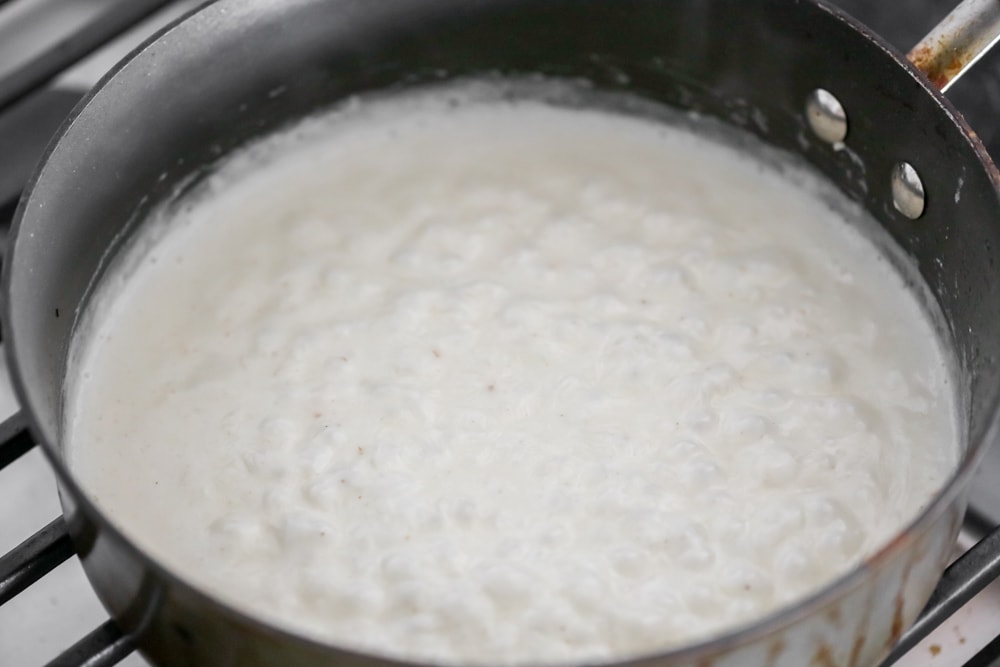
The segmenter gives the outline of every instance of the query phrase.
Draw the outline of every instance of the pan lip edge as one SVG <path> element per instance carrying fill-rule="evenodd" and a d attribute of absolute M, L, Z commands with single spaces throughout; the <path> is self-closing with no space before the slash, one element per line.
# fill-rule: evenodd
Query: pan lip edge
<path fill-rule="evenodd" d="M 185 597 L 194 595 L 199 604 L 207 604 L 225 614 L 227 624 L 237 622 L 251 631 L 309 645 L 310 650 L 369 656 L 396 665 L 430 665 L 435 663 L 405 661 L 341 647 L 257 617 L 194 585 L 155 558 L 117 526 L 86 494 L 63 459 L 53 434 L 46 433 L 28 396 L 28 389 L 18 357 L 18 339 L 12 323 L 11 287 L 14 259 L 21 236 L 20 231 L 36 184 L 43 175 L 52 155 L 80 116 L 117 75 L 150 47 L 193 16 L 225 4 L 227 0 L 214 0 L 191 11 L 159 31 L 135 49 L 101 79 L 76 106 L 54 135 L 25 186 L 16 209 L 2 275 L 2 325 L 6 358 L 19 409 L 62 485 L 68 487 L 74 502 L 82 506 L 88 521 L 96 523 L 99 531 L 106 533 L 171 587 L 179 587 Z M 910 537 L 930 525 L 957 500 L 990 443 L 1000 435 L 1000 393 L 990 405 L 991 416 L 980 440 L 968 443 L 960 462 L 949 479 L 916 516 L 897 531 L 894 539 L 839 577 L 829 581 L 811 595 L 779 608 L 746 624 L 670 650 L 654 652 L 633 658 L 591 664 L 612 665 L 633 665 L 655 660 L 682 660 L 712 655 L 738 648 L 780 633 L 803 619 L 840 600 L 870 577 L 872 571 L 899 554 L 903 548 L 896 544 L 899 538 Z M 994 191 L 1000 201 L 1000 173 L 975 133 L 951 104 L 918 70 L 883 40 L 845 13 L 837 11 L 838 18 L 849 17 L 848 23 L 865 38 L 879 46 L 921 84 L 951 121 L 957 124 L 995 185 Z M 819 8 L 830 9 L 827 0 L 807 0 Z"/>

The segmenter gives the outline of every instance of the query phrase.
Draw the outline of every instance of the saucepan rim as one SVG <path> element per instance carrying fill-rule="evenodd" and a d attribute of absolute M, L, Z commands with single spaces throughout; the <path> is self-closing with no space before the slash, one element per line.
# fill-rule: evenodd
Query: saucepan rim
<path fill-rule="evenodd" d="M 414 662 L 348 648 L 321 640 L 255 616 L 189 582 L 182 574 L 161 563 L 117 526 L 87 495 L 65 462 L 57 444 L 50 439 L 32 401 L 22 369 L 18 338 L 11 324 L 14 315 L 9 292 L 14 257 L 21 234 L 30 229 L 30 214 L 36 186 L 43 178 L 52 155 L 80 117 L 85 115 L 95 98 L 100 97 L 121 72 L 151 48 L 161 47 L 174 32 L 186 36 L 196 21 L 210 21 L 215 14 L 225 12 L 225 5 L 235 0 L 212 0 L 181 16 L 132 51 L 100 80 L 78 105 L 57 132 L 27 184 L 16 211 L 2 274 L 2 318 L 5 353 L 14 391 L 27 424 L 56 473 L 62 493 L 68 492 L 89 520 L 95 522 L 99 530 L 129 550 L 170 589 L 207 606 L 255 633 L 324 651 L 378 658 L 389 665 L 431 665 L 435 663 Z M 990 399 L 988 425 L 979 439 L 973 441 L 970 433 L 960 462 L 947 481 L 920 513 L 901 527 L 892 540 L 845 573 L 808 596 L 734 628 L 690 643 L 621 660 L 593 664 L 626 666 L 654 660 L 680 660 L 691 659 L 741 646 L 788 628 L 847 596 L 871 577 L 873 572 L 905 551 L 933 521 L 948 509 L 968 484 L 987 447 L 1000 433 L 1000 392 Z M 946 116 L 959 127 L 993 184 L 1000 212 L 1000 175 L 981 143 L 952 105 L 900 52 L 841 9 L 824 0 L 808 0 L 879 47 L 883 53 L 918 82 Z M 138 641 L 141 650 L 141 627 Z"/>

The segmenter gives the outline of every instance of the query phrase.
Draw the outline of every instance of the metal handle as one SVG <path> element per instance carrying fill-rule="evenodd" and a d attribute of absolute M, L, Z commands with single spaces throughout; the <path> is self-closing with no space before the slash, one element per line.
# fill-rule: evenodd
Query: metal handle
<path fill-rule="evenodd" d="M 961 76 L 1000 39 L 1000 0 L 964 0 L 920 41 L 908 54 L 909 60 L 924 73 L 941 92 L 945 92 Z"/>

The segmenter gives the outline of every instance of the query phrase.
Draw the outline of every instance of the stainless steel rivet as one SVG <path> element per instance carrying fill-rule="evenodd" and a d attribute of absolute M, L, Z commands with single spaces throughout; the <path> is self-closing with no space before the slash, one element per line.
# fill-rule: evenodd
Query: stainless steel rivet
<path fill-rule="evenodd" d="M 814 133 L 821 139 L 831 144 L 843 142 L 847 135 L 848 129 L 846 112 L 838 99 L 831 93 L 824 89 L 816 89 L 808 97 L 806 103 L 806 116 L 809 124 Z"/>
<path fill-rule="evenodd" d="M 903 215 L 911 219 L 918 219 L 922 214 L 925 207 L 925 191 L 920 177 L 914 168 L 908 162 L 899 162 L 893 168 L 891 178 L 891 188 L 894 206 Z"/>

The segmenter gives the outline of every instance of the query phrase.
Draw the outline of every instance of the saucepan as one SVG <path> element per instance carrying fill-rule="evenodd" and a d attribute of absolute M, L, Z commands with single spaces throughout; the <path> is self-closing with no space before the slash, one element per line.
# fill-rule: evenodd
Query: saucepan
<path fill-rule="evenodd" d="M 844 13 L 820 0 L 218 0 L 191 14 L 133 53 L 82 102 L 50 148 L 20 204 L 4 270 L 4 340 L 24 418 L 57 472 L 67 528 L 94 588 L 123 633 L 154 663 L 164 665 L 384 665 L 401 663 L 312 641 L 246 615 L 186 583 L 183 574 L 166 570 L 126 536 L 87 497 L 63 459 L 60 406 L 74 326 L 107 262 L 155 207 L 210 170 L 222 156 L 253 139 L 357 94 L 471 77 L 532 76 L 582 80 L 600 91 L 617 91 L 720 119 L 806 160 L 872 215 L 918 268 L 944 315 L 953 341 L 960 384 L 967 395 L 967 444 L 958 469 L 925 510 L 880 551 L 814 596 L 720 637 L 630 662 L 635 665 L 706 666 L 786 665 L 870 665 L 883 657 L 922 609 L 942 571 L 961 524 L 973 469 L 997 434 L 1000 399 L 1000 176 L 972 131 L 938 90 L 1000 30 L 1000 1 L 968 1 L 912 54 L 923 59 L 924 71 Z"/>

